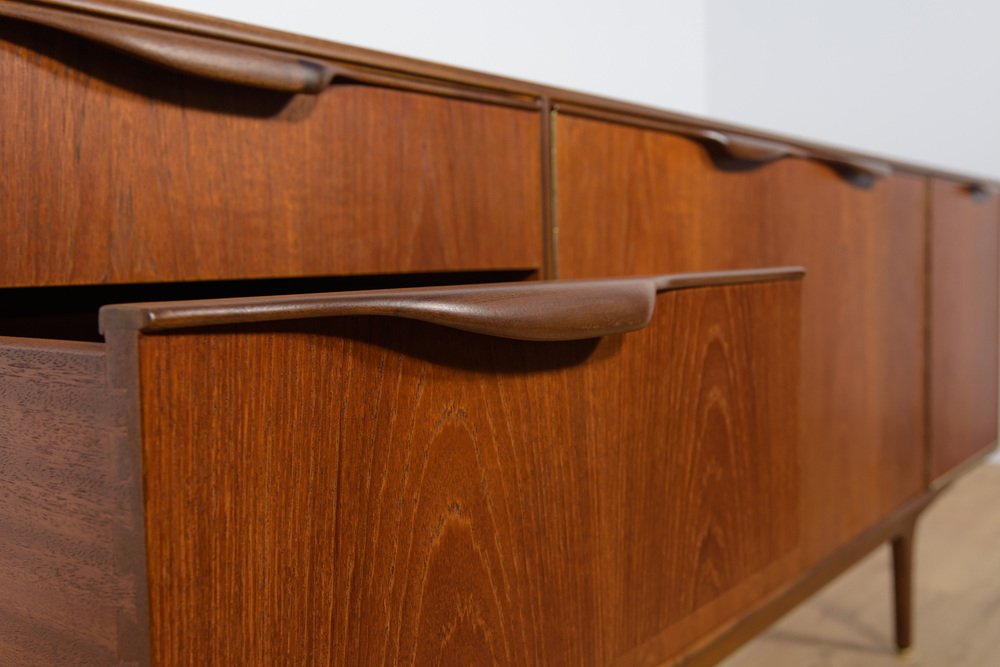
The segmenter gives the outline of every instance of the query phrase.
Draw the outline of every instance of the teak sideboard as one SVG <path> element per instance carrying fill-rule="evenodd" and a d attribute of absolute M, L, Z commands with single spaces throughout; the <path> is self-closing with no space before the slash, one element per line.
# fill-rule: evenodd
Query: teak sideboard
<path fill-rule="evenodd" d="M 897 645 L 910 646 L 913 529 L 921 512 L 950 482 L 993 449 L 997 432 L 998 188 L 993 182 L 618 102 L 120 0 L 0 1 L 0 305 L 0 663 L 12 665 L 594 665 L 713 664 L 876 547 L 893 544 Z"/>

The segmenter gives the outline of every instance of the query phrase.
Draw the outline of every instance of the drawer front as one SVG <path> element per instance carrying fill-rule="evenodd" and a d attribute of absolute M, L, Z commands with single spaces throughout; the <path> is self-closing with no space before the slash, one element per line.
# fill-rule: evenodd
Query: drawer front
<path fill-rule="evenodd" d="M 998 225 L 1000 221 L 1000 207 L 995 195 L 978 200 L 961 184 L 935 179 L 932 183 L 931 327 L 930 331 L 931 433 L 931 473 L 935 480 L 963 463 L 995 447 L 997 434 L 998 298 Z"/>
<path fill-rule="evenodd" d="M 540 120 L 536 111 L 366 85 L 336 83 L 317 95 L 293 95 L 222 83 L 161 69 L 68 35 L 4 19 L 0 24 L 0 109 L 6 126 L 0 140 L 4 176 L 0 181 L 0 286 L 184 281 L 268 277 L 535 268 L 541 267 Z"/>
<path fill-rule="evenodd" d="M 785 580 L 799 537 L 797 406 L 798 282 L 783 281 L 701 287 L 660 293 L 648 326 L 638 332 L 574 341 L 525 342 L 467 333 L 431 324 L 381 317 L 344 317 L 199 328 L 187 304 L 175 331 L 147 332 L 137 338 L 153 657 L 157 665 L 310 663 L 356 665 L 407 664 L 592 664 L 674 654 L 695 637 L 693 621 L 708 603 L 737 614 Z M 549 318 L 549 311 L 620 305 L 619 295 L 567 296 L 535 302 L 535 313 L 509 318 L 522 328 L 524 318 Z M 473 289 L 468 302 L 481 312 L 484 302 Z M 533 337 L 552 337 L 552 328 L 535 326 Z M 163 326 L 158 314 L 133 320 Z M 407 310 L 397 291 L 391 307 Z"/>
<path fill-rule="evenodd" d="M 803 531 L 807 562 L 813 562 L 882 518 L 918 492 L 924 482 L 922 443 L 924 439 L 924 180 L 905 176 L 884 177 L 867 190 L 848 183 L 826 164 L 791 157 L 742 172 L 719 168 L 701 144 L 670 133 L 560 114 L 556 121 L 556 175 L 559 275 L 564 278 L 791 264 L 803 266 L 809 275 L 803 284 L 801 439 L 803 443 Z"/>

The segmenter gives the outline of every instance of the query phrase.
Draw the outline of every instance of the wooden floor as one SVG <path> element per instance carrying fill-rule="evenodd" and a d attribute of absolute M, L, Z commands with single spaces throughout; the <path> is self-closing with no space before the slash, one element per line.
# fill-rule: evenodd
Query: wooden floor
<path fill-rule="evenodd" d="M 1000 465 L 983 465 L 955 484 L 926 512 L 917 527 L 915 647 L 909 655 L 897 657 L 892 640 L 890 561 L 888 547 L 883 547 L 776 624 L 766 633 L 723 662 L 724 667 L 986 667 L 1000 664 Z"/>

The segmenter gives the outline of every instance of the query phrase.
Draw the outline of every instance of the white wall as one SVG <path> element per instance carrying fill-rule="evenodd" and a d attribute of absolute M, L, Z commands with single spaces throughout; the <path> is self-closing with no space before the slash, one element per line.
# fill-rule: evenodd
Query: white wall
<path fill-rule="evenodd" d="M 468 0 L 356 0 L 333 3 L 316 0 L 158 0 L 158 4 L 428 60 L 698 114 L 706 111 L 705 42 L 705 0 L 493 0 L 486 2 Z"/>
<path fill-rule="evenodd" d="M 708 112 L 713 116 L 747 124 L 1000 179 L 1000 3 L 989 0 L 770 0 L 766 2 L 739 0 L 708 0 Z"/>

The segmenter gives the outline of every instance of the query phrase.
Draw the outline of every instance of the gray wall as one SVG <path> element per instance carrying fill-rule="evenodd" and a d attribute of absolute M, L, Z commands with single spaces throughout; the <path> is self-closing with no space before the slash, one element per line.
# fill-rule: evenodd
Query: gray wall
<path fill-rule="evenodd" d="M 707 0 L 708 111 L 711 116 L 910 160 L 1000 179 L 1000 3 L 989 0 L 822 0 Z"/>

